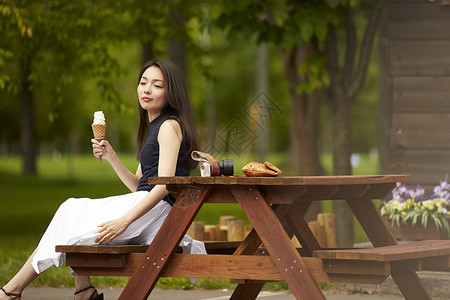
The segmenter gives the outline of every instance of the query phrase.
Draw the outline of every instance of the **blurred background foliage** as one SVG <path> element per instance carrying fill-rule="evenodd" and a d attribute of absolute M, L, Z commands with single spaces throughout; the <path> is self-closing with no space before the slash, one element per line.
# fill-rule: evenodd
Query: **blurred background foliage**
<path fill-rule="evenodd" d="M 108 123 L 108 138 L 119 151 L 132 152 L 135 148 L 135 134 L 137 126 L 136 91 L 137 74 L 144 60 L 153 57 L 178 60 L 170 54 L 170 40 L 183 42 L 189 91 L 202 147 L 204 148 L 239 115 L 254 132 L 246 107 L 261 92 L 256 89 L 258 41 L 262 38 L 252 31 L 252 25 L 241 33 L 231 34 L 223 28 L 228 18 L 232 18 L 224 1 L 174 1 L 148 3 L 140 1 L 39 1 L 1 0 L 0 55 L 0 155 L 19 155 L 23 149 L 24 111 L 31 110 L 27 118 L 32 118 L 33 153 L 47 155 L 52 153 L 73 154 L 90 152 L 91 123 L 94 110 L 104 110 Z M 269 76 L 268 97 L 282 109 L 279 115 L 270 120 L 268 131 L 268 151 L 288 151 L 291 103 L 282 60 L 276 44 L 269 44 Z M 366 83 L 353 109 L 352 144 L 354 151 L 367 152 L 377 148 L 377 66 L 375 57 L 370 65 Z M 326 105 L 321 105 L 320 132 L 320 152 L 331 152 L 332 116 Z M 171 17 L 174 11 L 182 15 L 182 22 L 174 22 Z M 31 100 L 24 102 L 24 88 L 31 92 Z M 302 35 L 307 36 L 315 33 L 303 25 Z M 246 1 L 256 7 L 265 1 Z M 276 13 L 282 18 L 285 12 L 281 6 Z M 257 145 L 253 145 L 241 151 L 255 151 Z M 233 10 L 239 10 L 240 5 L 233 5 Z M 253 26 L 265 26 L 256 22 Z M 267 35 L 278 33 L 267 31 Z M 221 15 L 220 23 L 216 18 Z"/>

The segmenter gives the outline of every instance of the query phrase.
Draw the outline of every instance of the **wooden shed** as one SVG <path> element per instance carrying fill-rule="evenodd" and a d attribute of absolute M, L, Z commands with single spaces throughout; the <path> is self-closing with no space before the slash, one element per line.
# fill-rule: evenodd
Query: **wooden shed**
<path fill-rule="evenodd" d="M 385 46 L 387 66 L 383 95 L 385 96 L 383 100 L 385 106 L 390 102 L 392 106 L 383 112 L 391 110 L 392 120 L 390 127 L 390 140 L 386 172 L 400 174 L 410 174 L 412 178 L 412 184 L 419 184 L 428 189 L 437 184 L 450 173 L 450 0 L 387 0 L 385 29 L 381 36 Z"/>

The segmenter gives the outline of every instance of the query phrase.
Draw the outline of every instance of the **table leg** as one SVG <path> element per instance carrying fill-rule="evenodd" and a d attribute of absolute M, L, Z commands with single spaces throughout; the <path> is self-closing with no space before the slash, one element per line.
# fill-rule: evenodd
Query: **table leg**
<path fill-rule="evenodd" d="M 383 220 L 377 208 L 371 199 L 351 199 L 347 200 L 347 203 L 363 228 L 368 237 L 372 243 L 374 247 L 393 245 L 399 244 L 398 243 L 389 230 Z"/>
<path fill-rule="evenodd" d="M 240 299 L 247 300 L 251 300 L 255 299 L 263 287 L 266 282 L 256 282 L 252 283 L 239 283 L 229 300 L 236 300 Z M 261 244 L 261 240 L 257 234 L 254 228 L 253 228 L 233 254 L 234 255 L 251 255 L 255 253 Z"/>
<path fill-rule="evenodd" d="M 286 222 L 293 232 L 303 247 L 304 253 L 303 255 L 312 256 L 313 251 L 321 248 L 321 247 L 308 225 L 304 217 L 307 209 L 311 201 L 306 203 L 299 202 L 294 204 L 289 207 L 289 210 L 284 217 Z"/>
<path fill-rule="evenodd" d="M 255 253 L 258 249 L 261 244 L 261 240 L 254 229 L 253 228 L 236 250 L 233 254 L 234 255 L 251 255 Z"/>
<path fill-rule="evenodd" d="M 282 274 L 297 299 L 325 299 L 325 298 L 308 269 L 306 267 L 300 255 L 294 247 L 275 213 L 255 186 L 236 186 L 231 189 L 234 196 L 240 204 L 268 251 L 275 264 Z"/>
<path fill-rule="evenodd" d="M 313 251 L 317 249 L 321 249 L 320 245 L 309 227 L 304 217 L 309 206 L 312 201 L 306 201 L 298 202 L 291 205 L 271 205 L 275 213 L 285 229 L 286 232 L 290 238 L 295 235 L 302 246 L 302 252 L 301 252 L 303 256 L 312 256 Z"/>
<path fill-rule="evenodd" d="M 262 289 L 265 283 L 263 282 L 259 282 L 257 283 L 253 283 L 239 284 L 235 290 L 230 298 L 230 300 L 255 300 Z"/>
<path fill-rule="evenodd" d="M 162 271 L 165 267 L 172 256 L 174 251 L 178 245 L 204 202 L 210 191 L 211 187 L 203 187 L 201 188 L 186 186 L 181 192 L 167 217 L 152 243 L 148 248 L 144 259 L 140 267 L 136 269 L 125 288 L 120 296 L 119 300 L 124 300 L 131 299 L 136 300 L 147 299 L 151 291 L 159 278 Z"/>
<path fill-rule="evenodd" d="M 251 283 L 240 283 L 234 291 L 230 300 L 239 299 L 256 299 L 257 296 L 262 289 L 265 283 L 263 282 L 255 282 Z M 261 244 L 261 240 L 257 234 L 256 229 L 255 231 L 254 227 L 234 253 L 234 255 L 251 255 L 255 253 Z M 288 205 L 273 205 L 272 208 L 277 216 L 280 220 L 286 216 L 289 211 L 291 207 Z M 285 228 L 285 230 L 289 230 L 292 228 Z"/>
<path fill-rule="evenodd" d="M 376 247 L 399 244 L 397 241 L 387 227 L 374 203 L 371 199 L 349 199 L 347 202 L 372 243 Z M 432 299 L 421 282 L 417 275 L 413 270 L 408 272 L 391 272 L 391 275 L 406 300 Z"/>

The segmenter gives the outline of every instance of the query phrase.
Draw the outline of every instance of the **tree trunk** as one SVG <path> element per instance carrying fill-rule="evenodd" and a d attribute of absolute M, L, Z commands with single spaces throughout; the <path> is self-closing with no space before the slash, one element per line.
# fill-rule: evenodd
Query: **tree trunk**
<path fill-rule="evenodd" d="M 333 171 L 334 175 L 348 175 L 352 174 L 352 169 L 350 161 L 351 151 L 351 117 L 352 99 L 342 96 L 340 97 L 334 94 L 336 103 L 334 116 L 333 165 Z M 333 211 L 336 217 L 336 235 L 338 238 L 337 242 L 339 247 L 353 247 L 354 242 L 353 221 L 353 214 L 344 200 L 340 201 L 333 201 Z"/>
<path fill-rule="evenodd" d="M 310 44 L 301 48 L 295 47 L 291 50 L 283 54 L 285 71 L 288 82 L 290 94 L 292 101 L 290 138 L 289 159 L 289 173 L 297 175 L 324 175 L 324 171 L 320 163 L 318 146 L 319 124 L 319 118 L 320 98 L 318 92 L 297 94 L 297 88 L 304 80 L 298 72 L 298 67 L 303 63 L 307 56 L 313 54 L 313 48 Z M 310 207 L 306 216 L 307 220 L 315 219 L 316 215 L 320 212 L 320 202 L 314 202 Z"/>
<path fill-rule="evenodd" d="M 324 173 L 319 161 L 318 138 L 319 109 L 320 105 L 320 101 L 318 93 L 314 93 L 309 94 L 291 95 L 292 99 L 290 143 L 289 156 L 289 163 L 293 173 L 296 175 L 307 175 L 311 176 L 316 175 L 323 175 Z"/>
<path fill-rule="evenodd" d="M 154 54 L 153 43 L 149 42 L 144 42 L 142 45 L 142 53 L 141 51 L 142 57 L 142 65 L 154 58 Z"/>
<path fill-rule="evenodd" d="M 28 79 L 31 72 L 29 59 L 21 62 L 20 66 L 21 78 L 21 111 L 21 149 L 23 161 L 23 172 L 26 174 L 30 174 L 34 175 L 37 173 L 36 166 L 36 148 L 34 128 L 34 112 L 33 95 L 30 89 L 30 83 Z"/>
<path fill-rule="evenodd" d="M 186 47 L 184 42 L 175 40 L 176 39 L 170 38 L 169 39 L 169 56 L 172 61 L 178 65 L 178 66 L 182 71 L 185 77 L 187 77 L 187 73 L 186 52 Z"/>
<path fill-rule="evenodd" d="M 169 37 L 168 42 L 168 48 L 169 56 L 172 61 L 177 64 L 182 71 L 186 79 L 187 75 L 186 50 L 186 45 L 181 39 L 177 39 L 173 37 Z M 170 13 L 170 17 L 174 24 L 174 26 L 183 26 L 184 22 L 184 18 L 180 11 L 176 10 L 172 10 Z"/>
<path fill-rule="evenodd" d="M 261 92 L 269 93 L 269 50 L 267 44 L 263 43 L 264 44 L 260 44 L 257 50 L 256 72 L 255 76 L 256 80 L 255 84 L 256 86 L 256 96 Z M 258 161 L 265 161 L 267 160 L 266 156 L 268 143 L 267 144 L 268 139 L 267 135 L 269 126 L 269 118 L 267 118 L 265 110 L 264 110 L 267 105 L 266 100 L 262 97 L 262 103 L 260 103 L 259 127 L 258 138 Z"/>

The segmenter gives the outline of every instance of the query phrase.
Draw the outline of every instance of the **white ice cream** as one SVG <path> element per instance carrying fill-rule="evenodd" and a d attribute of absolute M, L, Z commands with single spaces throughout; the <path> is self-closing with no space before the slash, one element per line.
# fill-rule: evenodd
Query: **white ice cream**
<path fill-rule="evenodd" d="M 94 119 L 93 124 L 101 124 L 106 125 L 104 113 L 101 111 L 96 111 L 94 114 Z"/>

